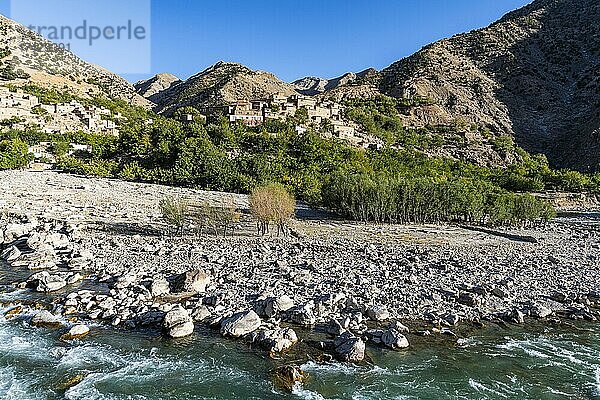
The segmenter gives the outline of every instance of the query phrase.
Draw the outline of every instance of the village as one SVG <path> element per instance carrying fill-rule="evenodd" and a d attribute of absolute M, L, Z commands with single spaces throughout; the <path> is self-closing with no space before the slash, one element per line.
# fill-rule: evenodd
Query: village
<path fill-rule="evenodd" d="M 336 138 L 347 142 L 353 146 L 367 148 L 380 148 L 384 143 L 379 139 L 361 132 L 358 125 L 344 120 L 344 107 L 339 103 L 296 94 L 288 96 L 276 92 L 266 100 L 240 100 L 226 105 L 206 107 L 199 110 L 204 117 L 219 114 L 225 115 L 231 123 L 242 123 L 251 127 L 259 126 L 269 119 L 283 121 L 296 116 L 299 110 L 306 110 L 306 122 L 300 122 L 296 127 L 297 132 L 303 133 L 310 127 L 321 127 L 326 125 L 329 129 L 319 129 L 323 138 L 328 139 Z M 185 114 L 184 119 L 192 119 L 191 115 Z"/>
<path fill-rule="evenodd" d="M 34 127 L 45 133 L 54 134 L 61 134 L 78 131 L 118 136 L 119 132 L 116 121 L 125 118 L 118 113 L 113 115 L 108 109 L 91 105 L 85 105 L 75 100 L 62 104 L 44 104 L 40 102 L 39 98 L 20 89 L 12 91 L 7 87 L 0 87 L 0 120 L 4 128 L 19 130 L 24 130 L 30 127 Z"/>
<path fill-rule="evenodd" d="M 302 134 L 310 128 L 317 128 L 323 138 L 343 140 L 353 146 L 365 148 L 380 148 L 383 144 L 380 139 L 361 132 L 358 125 L 344 119 L 344 107 L 338 103 L 296 94 L 289 96 L 277 93 L 264 100 L 240 100 L 227 104 L 200 108 L 200 117 L 204 122 L 208 116 L 220 114 L 225 115 L 232 124 L 241 123 L 250 127 L 261 126 L 266 120 L 277 120 L 284 121 L 302 114 L 303 120 L 297 122 L 296 131 Z M 12 89 L 0 86 L 0 129 L 25 130 L 32 127 L 44 133 L 53 134 L 62 134 L 76 132 L 100 134 L 115 136 L 119 135 L 118 123 L 126 118 L 118 113 L 113 114 L 109 109 L 92 105 L 86 105 L 76 100 L 61 104 L 43 104 L 39 98 L 20 89 Z M 191 122 L 194 117 L 190 114 L 182 114 L 183 122 Z M 33 153 L 47 155 L 45 151 L 35 148 Z M 48 147 L 43 143 L 40 148 Z"/>

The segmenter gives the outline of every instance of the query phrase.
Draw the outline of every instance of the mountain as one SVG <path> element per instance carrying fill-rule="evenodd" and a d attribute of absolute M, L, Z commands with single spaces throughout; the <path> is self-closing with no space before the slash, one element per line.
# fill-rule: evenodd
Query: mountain
<path fill-rule="evenodd" d="M 229 103 L 238 100 L 246 100 L 267 98 L 273 94 L 278 93 L 289 95 L 296 93 L 293 86 L 280 80 L 273 74 L 262 71 L 256 71 L 237 63 L 219 62 L 214 65 L 182 82 L 173 85 L 167 90 L 154 94 L 154 98 L 160 98 L 155 111 L 168 114 L 178 108 L 184 106 L 194 106 L 199 107 Z"/>
<path fill-rule="evenodd" d="M 176 85 L 177 85 L 183 82 L 174 75 L 166 73 L 161 73 L 147 80 L 137 82 L 134 86 L 138 94 L 151 101 L 156 104 L 160 104 L 168 98 L 170 93 Z"/>
<path fill-rule="evenodd" d="M 600 23 L 600 3 L 596 0 L 538 0 L 523 8 L 508 14 L 489 27 L 452 37 L 427 46 L 415 54 L 395 63 L 380 73 L 379 89 L 382 93 L 398 98 L 419 98 L 427 101 L 404 112 L 405 123 L 415 125 L 446 123 L 457 119 L 487 127 L 495 134 L 511 134 L 519 144 L 530 152 L 546 154 L 553 166 L 574 168 L 585 171 L 600 171 Z"/>
<path fill-rule="evenodd" d="M 33 84 L 47 88 L 53 88 L 62 91 L 66 89 L 73 94 L 85 97 L 100 95 L 122 99 L 132 104 L 148 107 L 152 104 L 136 93 L 135 88 L 123 78 L 102 68 L 83 61 L 67 50 L 62 48 L 23 26 L 5 17 L 0 14 L 0 83 L 18 85 Z"/>
<path fill-rule="evenodd" d="M 327 79 L 312 77 L 308 77 L 300 79 L 292 83 L 297 91 L 302 94 L 309 96 L 313 96 L 325 93 L 326 92 L 332 92 L 339 88 L 343 87 L 349 90 L 345 90 L 349 93 L 352 91 L 349 87 L 355 88 L 372 85 L 372 79 L 377 79 L 378 73 L 375 69 L 370 68 L 358 73 L 347 73 L 339 77 L 331 79 Z"/>

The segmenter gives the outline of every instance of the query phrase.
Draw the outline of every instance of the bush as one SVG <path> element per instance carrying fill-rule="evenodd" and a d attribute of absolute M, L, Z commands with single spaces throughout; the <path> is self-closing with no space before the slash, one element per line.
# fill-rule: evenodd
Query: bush
<path fill-rule="evenodd" d="M 241 218 L 241 213 L 237 208 L 232 198 L 224 207 L 218 207 L 212 206 L 207 203 L 201 204 L 198 210 L 194 214 L 194 220 L 202 236 L 205 228 L 212 230 L 215 236 L 218 235 L 219 230 L 222 230 L 223 236 L 227 236 L 229 231 L 233 237 L 235 231 L 235 227 Z"/>
<path fill-rule="evenodd" d="M 159 201 L 159 206 L 163 218 L 167 223 L 175 228 L 177 234 L 183 233 L 186 224 L 189 218 L 189 206 L 186 200 L 176 198 L 168 196 Z"/>
<path fill-rule="evenodd" d="M 327 207 L 347 217 L 362 221 L 412 223 L 466 222 L 471 223 L 489 223 L 497 225 L 512 224 L 523 222 L 542 222 L 554 217 L 554 211 L 549 204 L 530 195 L 518 195 L 504 191 L 488 182 L 475 180 L 459 179 L 442 181 L 425 177 L 414 178 L 406 177 L 390 177 L 383 174 L 337 174 L 324 185 L 323 199 Z"/>
<path fill-rule="evenodd" d="M 22 168 L 28 165 L 33 159 L 33 154 L 29 154 L 29 147 L 26 143 L 19 139 L 9 139 L 0 141 L 0 170 Z"/>
<path fill-rule="evenodd" d="M 259 187 L 253 190 L 249 198 L 250 208 L 251 213 L 257 220 L 259 234 L 264 235 L 269 232 L 269 224 L 272 222 L 277 225 L 277 234 L 287 234 L 287 225 L 294 215 L 295 209 L 295 200 L 293 196 L 289 194 L 283 186 L 275 184 Z"/>

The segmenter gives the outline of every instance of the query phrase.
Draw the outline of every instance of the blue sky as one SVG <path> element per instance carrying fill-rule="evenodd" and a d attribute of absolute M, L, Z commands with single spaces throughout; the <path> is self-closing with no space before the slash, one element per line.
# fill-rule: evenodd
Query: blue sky
<path fill-rule="evenodd" d="M 253 0 L 206 1 L 200 0 L 151 0 L 151 73 L 170 72 L 184 79 L 220 60 L 241 62 L 252 68 L 271 71 L 287 82 L 305 76 L 335 77 L 349 71 L 359 71 L 369 67 L 380 69 L 436 40 L 488 25 L 507 12 L 528 4 L 530 0 L 318 0 Z M 143 74 L 130 74 L 125 77 L 132 81 L 147 77 Z M 7 0 L 0 0 L 0 12 L 7 13 Z M 64 3 L 70 0 L 56 1 Z"/>

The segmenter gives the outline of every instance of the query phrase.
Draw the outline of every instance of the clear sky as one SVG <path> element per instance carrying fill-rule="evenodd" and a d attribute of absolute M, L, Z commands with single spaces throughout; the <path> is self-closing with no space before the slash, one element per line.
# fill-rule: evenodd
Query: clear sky
<path fill-rule="evenodd" d="M 349 71 L 358 71 L 371 67 L 380 69 L 416 51 L 425 45 L 442 38 L 488 25 L 507 12 L 528 4 L 530 0 L 256 0 L 206 1 L 202 0 L 151 0 L 151 67 L 152 73 L 169 72 L 185 79 L 220 60 L 240 62 L 252 68 L 271 71 L 287 82 L 305 76 L 335 77 Z M 126 75 L 132 81 L 147 77 L 142 75 Z"/>

